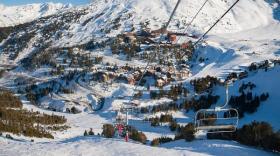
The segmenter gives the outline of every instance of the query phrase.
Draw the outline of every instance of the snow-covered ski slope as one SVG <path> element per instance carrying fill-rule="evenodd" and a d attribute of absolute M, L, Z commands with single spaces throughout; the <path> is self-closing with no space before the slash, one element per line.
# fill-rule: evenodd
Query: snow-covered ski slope
<path fill-rule="evenodd" d="M 151 28 L 158 28 L 162 26 L 163 22 L 166 22 L 172 11 L 177 1 L 175 0 L 132 0 L 96 0 L 91 3 L 93 4 L 72 8 L 74 9 L 89 8 L 89 13 L 82 18 L 85 20 L 103 12 L 104 13 L 98 22 L 94 20 L 88 22 L 97 25 L 101 24 L 109 19 L 113 19 L 126 13 L 132 13 L 133 16 L 127 20 L 124 24 L 139 24 L 139 22 L 151 21 Z M 246 0 L 248 1 L 241 0 L 232 11 L 230 11 L 222 21 L 217 26 L 212 32 L 215 33 L 223 33 L 227 32 L 232 33 L 270 25 L 275 19 L 279 20 L 279 5 L 277 5 L 277 0 Z M 28 22 L 39 17 L 50 15 L 64 10 L 65 11 L 72 7 L 71 5 L 67 5 L 51 3 L 35 4 L 16 6 L 5 6 L 0 4 L 0 14 L 1 26 L 8 26 Z M 200 31 L 207 30 L 224 12 L 228 8 L 232 5 L 234 1 L 222 0 L 210 0 L 202 11 L 193 24 L 192 29 Z M 191 0 L 182 0 L 180 5 L 171 24 L 170 28 L 176 30 L 182 28 L 184 23 L 188 23 L 195 14 L 197 10 L 201 7 L 205 0 L 189 1 Z M 103 22 L 101 19 L 108 19 Z M 93 30 L 98 27 L 92 27 Z"/>
<path fill-rule="evenodd" d="M 252 0 L 244 1 L 241 0 L 237 5 L 220 23 L 213 31 L 215 33 L 219 32 L 220 33 L 231 32 L 231 33 L 254 28 L 267 25 L 271 22 L 273 17 L 272 15 L 273 13 L 271 8 L 268 3 L 263 0 L 258 0 L 254 1 Z M 154 0 L 152 1 L 146 0 L 136 1 L 127 1 L 125 7 L 132 11 L 136 13 L 136 18 L 143 21 L 147 18 L 162 19 L 160 20 L 166 21 L 170 15 L 172 10 L 175 5 L 176 1 L 174 0 Z M 220 0 L 209 0 L 205 7 L 197 18 L 193 24 L 193 28 L 197 30 L 205 30 L 209 28 L 211 23 L 212 25 L 222 14 L 222 13 L 232 5 L 234 1 Z M 204 0 L 193 1 L 187 0 L 182 0 L 177 12 L 174 18 L 173 24 L 173 28 L 176 29 L 174 26 L 176 25 L 178 21 L 184 20 L 188 23 L 202 5 L 204 2 Z M 158 25 L 162 25 L 160 22 Z"/>
<path fill-rule="evenodd" d="M 240 156 L 246 156 L 250 155 L 257 156 L 269 155 L 273 156 L 274 154 L 259 150 L 246 147 L 247 146 L 241 146 L 234 142 L 210 140 L 211 141 L 196 141 L 189 143 L 184 142 L 186 141 L 178 141 L 170 143 L 165 144 L 161 147 L 151 147 L 137 143 L 127 143 L 121 140 L 113 139 L 105 139 L 97 137 L 78 137 L 67 140 L 59 142 L 45 143 L 16 142 L 12 141 L 8 141 L 4 139 L 0 138 L 1 147 L 0 147 L 1 155 L 17 156 L 18 154 L 28 156 L 57 156 L 55 155 L 64 156 L 78 156 L 76 155 L 89 156 L 95 155 L 102 156 L 155 156 L 160 154 L 162 156 L 172 156 L 170 155 L 179 156 L 199 156 L 228 155 L 233 155 L 237 154 Z"/>
<path fill-rule="evenodd" d="M 54 14 L 62 10 L 64 10 L 71 7 L 71 5 L 66 5 L 58 3 L 47 3 L 37 4 L 33 4 L 18 6 L 7 6 L 1 5 L 1 1 L 0 4 L 0 27 L 14 26 L 15 25 L 21 24 L 32 21 L 38 18 Z"/>
<path fill-rule="evenodd" d="M 108 0 L 107 3 L 103 1 L 98 2 L 94 2 L 91 7 L 95 10 L 106 10 L 109 16 L 106 17 L 113 18 L 114 16 L 121 15 L 121 13 L 128 12 L 133 13 L 133 18 L 129 19 L 131 20 L 130 24 L 135 22 L 135 24 L 139 24 L 139 21 L 145 21 L 150 20 L 152 28 L 158 28 L 162 26 L 163 22 L 166 22 L 171 13 L 173 8 L 177 1 L 175 0 L 155 0 L 151 1 L 147 0 L 137 0 L 133 1 L 127 0 Z M 229 12 L 226 16 L 220 23 L 213 31 L 222 33 L 228 32 L 232 33 L 268 25 L 273 21 L 273 8 L 277 8 L 277 6 L 270 6 L 270 3 L 263 0 L 252 0 L 244 1 L 241 0 L 233 10 Z M 224 12 L 226 10 L 232 5 L 234 1 L 220 0 L 209 0 L 205 7 L 197 18 L 193 24 L 193 28 L 197 30 L 205 30 L 219 18 Z M 192 1 L 188 0 L 182 0 L 173 20 L 171 24 L 171 29 L 178 29 L 178 22 L 182 27 L 182 22 L 188 23 L 198 10 L 204 2 L 205 0 Z M 93 14 L 97 13 L 93 10 Z"/>

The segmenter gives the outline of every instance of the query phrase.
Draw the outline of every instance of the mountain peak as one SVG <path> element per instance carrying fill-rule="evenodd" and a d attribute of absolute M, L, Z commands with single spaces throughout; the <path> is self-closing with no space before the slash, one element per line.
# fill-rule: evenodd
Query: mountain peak
<path fill-rule="evenodd" d="M 29 22 L 38 18 L 54 14 L 62 10 L 73 7 L 72 6 L 71 4 L 54 3 L 50 2 L 48 3 L 37 3 L 24 5 L 14 6 L 10 6 L 0 5 L 0 23 L 1 27 L 5 27 L 12 26 L 24 23 Z"/>

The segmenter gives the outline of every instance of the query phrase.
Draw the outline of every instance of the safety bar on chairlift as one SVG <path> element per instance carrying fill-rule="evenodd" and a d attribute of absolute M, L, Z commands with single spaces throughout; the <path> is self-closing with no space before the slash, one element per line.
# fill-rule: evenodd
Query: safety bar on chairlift
<path fill-rule="evenodd" d="M 195 129 L 196 131 L 201 130 L 203 130 L 199 128 L 204 127 L 206 127 L 205 131 L 206 129 L 207 133 L 224 133 L 235 132 L 237 128 L 238 124 L 238 118 L 237 118 L 236 122 L 233 126 L 233 124 L 223 125 L 224 124 L 219 125 L 215 124 L 217 125 L 212 125 L 200 126 L 199 123 L 201 122 L 195 123 Z M 216 128 L 220 126 L 231 126 L 231 129 L 225 128 Z M 213 128 L 206 128 L 208 127 L 215 127 Z M 215 131 L 210 131 L 213 130 Z M 201 121 L 200 119 L 199 121 Z"/>
<path fill-rule="evenodd" d="M 238 110 L 233 108 L 226 109 L 222 108 L 224 109 L 219 109 L 219 111 L 218 111 L 215 109 L 202 109 L 196 112 L 195 119 L 195 127 L 196 131 L 198 126 L 199 128 L 198 122 L 202 121 L 213 120 L 229 120 L 233 119 L 236 120 L 235 124 L 231 126 L 235 127 L 234 128 L 233 130 L 226 131 L 224 130 L 220 131 L 218 130 L 213 132 L 209 131 L 206 132 L 209 133 L 216 133 L 235 132 L 237 128 L 239 121 L 239 115 Z M 234 110 L 236 113 L 236 117 L 222 118 L 205 118 L 205 115 L 203 119 L 197 119 L 198 115 L 198 113 L 205 112 L 214 112 L 218 113 L 216 112 L 231 111 L 229 110 Z"/>

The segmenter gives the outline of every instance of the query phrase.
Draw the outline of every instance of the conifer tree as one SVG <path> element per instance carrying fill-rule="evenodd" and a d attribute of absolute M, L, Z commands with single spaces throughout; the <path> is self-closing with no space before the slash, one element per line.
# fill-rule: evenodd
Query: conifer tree
<path fill-rule="evenodd" d="M 84 136 L 88 136 L 88 133 L 85 129 Z"/>

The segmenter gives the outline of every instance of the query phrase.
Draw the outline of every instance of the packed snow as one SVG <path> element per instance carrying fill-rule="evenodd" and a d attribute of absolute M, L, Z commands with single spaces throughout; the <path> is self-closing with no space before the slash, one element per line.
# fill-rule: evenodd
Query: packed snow
<path fill-rule="evenodd" d="M 6 140 L 2 138 L 0 138 L 1 147 L 0 145 L 1 155 L 18 156 L 16 155 L 49 156 L 61 155 L 66 156 L 78 155 L 89 156 L 93 155 L 108 156 L 144 156 L 149 155 L 154 156 L 159 154 L 163 156 L 168 156 L 172 155 L 183 156 L 187 155 L 192 156 L 201 156 L 224 155 L 234 155 L 237 153 L 241 156 L 249 156 L 247 155 L 261 156 L 265 155 L 269 156 L 273 156 L 274 154 L 256 149 L 249 148 L 245 146 L 241 146 L 235 142 L 221 141 L 211 140 L 209 141 L 205 140 L 201 141 L 199 140 L 188 143 L 184 141 L 178 141 L 162 145 L 162 147 L 151 147 L 146 145 L 142 145 L 137 143 L 127 143 L 117 139 L 106 139 L 98 137 L 77 137 L 66 140 L 60 142 L 42 143 L 18 142 Z"/>

